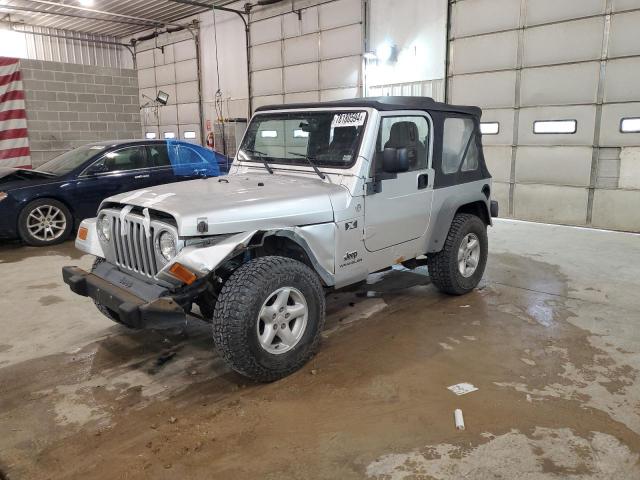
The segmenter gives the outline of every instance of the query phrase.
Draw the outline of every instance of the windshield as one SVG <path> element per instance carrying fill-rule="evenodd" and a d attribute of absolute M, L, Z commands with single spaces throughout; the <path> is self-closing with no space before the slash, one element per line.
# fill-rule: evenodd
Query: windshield
<path fill-rule="evenodd" d="M 249 126 L 238 153 L 238 159 L 251 161 L 309 166 L 309 158 L 316 166 L 334 168 L 348 168 L 355 162 L 367 119 L 367 113 L 363 111 L 319 111 L 315 112 L 288 112 L 256 115 Z"/>
<path fill-rule="evenodd" d="M 92 157 L 104 150 L 107 147 L 100 145 L 87 145 L 67 152 L 50 160 L 37 168 L 36 171 L 54 174 L 60 176 L 67 174 L 84 163 Z"/>

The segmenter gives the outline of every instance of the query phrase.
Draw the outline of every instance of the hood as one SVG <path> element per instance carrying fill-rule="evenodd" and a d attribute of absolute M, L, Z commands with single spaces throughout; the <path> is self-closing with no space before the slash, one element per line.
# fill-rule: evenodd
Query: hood
<path fill-rule="evenodd" d="M 6 190 L 11 188 L 35 185 L 41 183 L 46 183 L 56 177 L 33 170 L 27 169 L 21 169 L 6 167 L 0 167 L 0 190 Z"/>
<path fill-rule="evenodd" d="M 107 198 L 104 203 L 115 202 L 143 207 L 173 215 L 176 220 L 180 236 L 198 236 L 197 223 L 206 219 L 208 226 L 208 235 L 243 232 L 248 230 L 269 229 L 322 223 L 334 221 L 333 210 L 330 197 L 334 195 L 349 195 L 345 187 L 324 182 L 319 179 L 293 176 L 261 174 L 239 174 L 220 177 L 174 183 L 126 193 Z"/>

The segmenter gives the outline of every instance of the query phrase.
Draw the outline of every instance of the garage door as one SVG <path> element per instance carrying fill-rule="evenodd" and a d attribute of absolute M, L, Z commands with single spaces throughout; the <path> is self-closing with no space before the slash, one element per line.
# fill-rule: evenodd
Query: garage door
<path fill-rule="evenodd" d="M 283 14 L 277 12 L 271 17 L 251 20 L 251 77 L 253 108 L 268 104 L 329 100 L 361 96 L 362 74 L 363 33 L 362 29 L 363 7 L 361 0 L 335 0 Z"/>
<path fill-rule="evenodd" d="M 188 32 L 179 32 L 168 35 L 164 35 L 155 40 L 146 41 L 138 45 L 136 51 L 141 107 L 148 105 L 151 99 L 155 99 L 158 92 L 162 91 L 169 95 L 167 105 L 158 107 L 150 106 L 141 109 L 143 127 L 148 137 L 165 138 L 178 138 L 201 143 L 198 71 L 195 42 Z"/>
<path fill-rule="evenodd" d="M 637 27 L 640 23 L 640 0 L 453 0 L 452 5 L 448 83 L 448 100 L 454 103 L 473 104 L 483 107 L 483 136 L 488 164 L 495 180 L 494 194 L 501 203 L 501 211 L 514 217 L 538 221 L 640 231 L 640 210 L 633 206 L 640 204 L 640 82 L 640 44 L 637 40 Z"/>

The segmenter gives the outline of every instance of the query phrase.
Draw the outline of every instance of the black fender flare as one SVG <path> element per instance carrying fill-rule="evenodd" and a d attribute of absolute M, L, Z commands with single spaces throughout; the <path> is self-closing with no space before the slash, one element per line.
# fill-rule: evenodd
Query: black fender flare
<path fill-rule="evenodd" d="M 454 217 L 459 210 L 469 205 L 476 205 L 481 204 L 483 219 L 487 225 L 492 225 L 490 205 L 489 200 L 480 192 L 474 192 L 453 196 L 446 199 L 440 207 L 437 216 L 432 219 L 433 224 L 430 229 L 431 234 L 428 240 L 427 249 L 427 253 L 435 253 L 440 251 L 443 247 L 451 226 Z"/>

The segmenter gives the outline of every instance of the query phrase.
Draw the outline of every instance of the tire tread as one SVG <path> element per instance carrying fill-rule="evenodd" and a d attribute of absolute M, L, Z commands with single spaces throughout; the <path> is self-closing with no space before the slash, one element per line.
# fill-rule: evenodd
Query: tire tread
<path fill-rule="evenodd" d="M 325 310 L 324 293 L 320 282 L 315 272 L 300 262 L 289 258 L 276 256 L 267 256 L 252 260 L 237 268 L 224 284 L 215 307 L 212 325 L 214 342 L 226 363 L 239 373 L 252 379 L 263 382 L 271 382 L 286 376 L 299 369 L 311 359 L 318 349 L 320 337 L 324 324 Z M 320 307 L 317 332 L 311 343 L 306 346 L 303 354 L 298 356 L 295 361 L 274 370 L 259 363 L 251 353 L 244 339 L 244 332 L 247 327 L 247 322 L 255 322 L 246 299 L 254 297 L 263 290 L 263 285 L 283 276 L 288 278 L 302 276 L 314 288 Z"/>
<path fill-rule="evenodd" d="M 457 261 L 452 261 L 452 259 L 457 259 L 457 251 L 460 233 L 469 223 L 479 221 L 483 223 L 477 216 L 470 214 L 463 213 L 461 214 L 456 214 L 452 222 L 442 250 L 434 254 L 428 256 L 427 261 L 428 270 L 432 282 L 441 292 L 453 295 L 460 295 L 468 292 L 468 289 L 462 287 L 457 281 Z M 484 270 L 484 264 L 486 261 L 486 254 L 484 260 L 481 253 L 481 259 L 478 268 Z"/>

